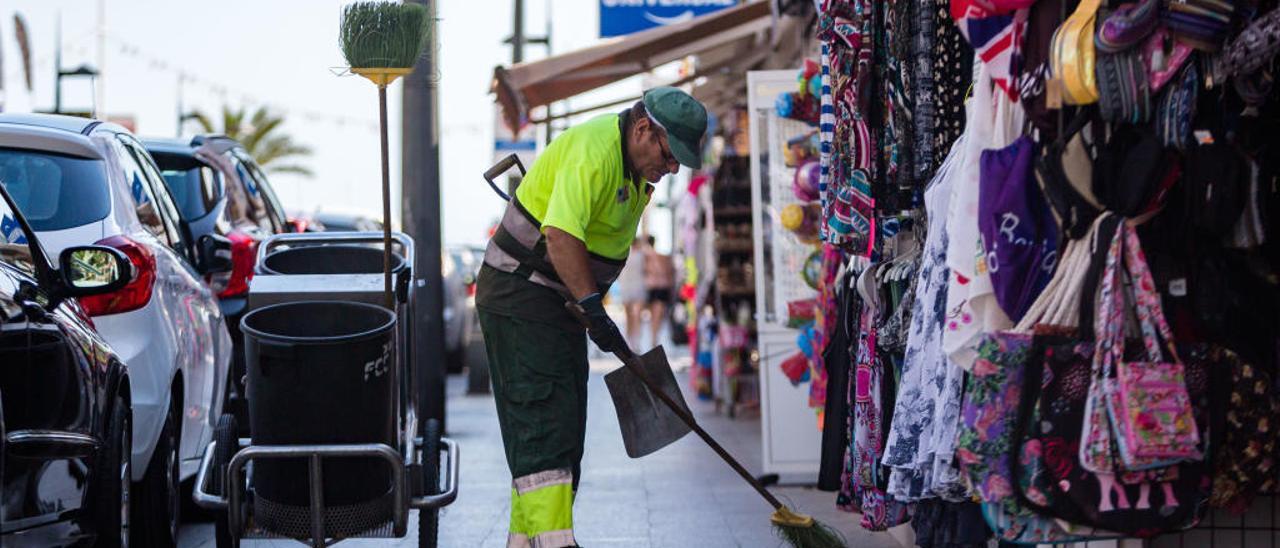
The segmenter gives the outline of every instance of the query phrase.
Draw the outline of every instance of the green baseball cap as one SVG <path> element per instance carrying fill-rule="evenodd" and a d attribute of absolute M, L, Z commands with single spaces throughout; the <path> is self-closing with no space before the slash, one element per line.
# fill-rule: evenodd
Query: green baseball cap
<path fill-rule="evenodd" d="M 644 94 L 643 101 L 650 117 L 667 132 L 669 146 L 678 163 L 694 169 L 700 169 L 702 165 L 702 145 L 707 126 L 707 115 L 705 107 L 690 95 L 674 87 L 663 86 L 651 89 Z"/>

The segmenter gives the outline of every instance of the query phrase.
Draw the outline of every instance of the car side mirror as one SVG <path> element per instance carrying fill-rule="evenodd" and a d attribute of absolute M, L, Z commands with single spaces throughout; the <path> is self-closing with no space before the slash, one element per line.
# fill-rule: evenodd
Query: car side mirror
<path fill-rule="evenodd" d="M 204 234 L 197 239 L 197 250 L 200 273 L 206 274 L 228 272 L 233 271 L 232 250 L 232 243 L 230 239 L 218 234 Z"/>
<path fill-rule="evenodd" d="M 97 245 L 75 246 L 63 250 L 60 255 L 59 272 L 68 296 L 85 296 L 109 293 L 124 287 L 133 277 L 133 268 L 128 256 L 118 249 Z"/>

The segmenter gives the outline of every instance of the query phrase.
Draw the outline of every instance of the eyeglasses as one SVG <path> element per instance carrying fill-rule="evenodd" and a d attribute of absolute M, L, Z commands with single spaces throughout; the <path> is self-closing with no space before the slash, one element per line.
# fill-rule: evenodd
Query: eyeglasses
<path fill-rule="evenodd" d="M 664 165 L 669 165 L 676 162 L 674 154 L 670 151 L 666 136 L 664 135 L 658 139 L 661 153 L 663 157 Z"/>
<path fill-rule="evenodd" d="M 678 162 L 669 148 L 668 134 L 664 126 L 650 114 L 646 113 L 652 125 L 658 129 L 658 141 L 661 153 L 663 157 L 664 165 L 669 165 Z"/>

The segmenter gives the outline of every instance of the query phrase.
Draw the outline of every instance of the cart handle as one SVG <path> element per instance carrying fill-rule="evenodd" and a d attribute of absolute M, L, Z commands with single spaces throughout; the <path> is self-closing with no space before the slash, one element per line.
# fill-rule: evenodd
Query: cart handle
<path fill-rule="evenodd" d="M 437 509 L 449 505 L 456 499 L 458 492 L 460 470 L 459 461 L 460 445 L 448 438 L 441 438 L 441 442 L 447 448 L 448 470 L 446 476 L 449 480 L 443 493 L 410 498 L 410 507 L 417 509 Z M 419 438 L 415 442 L 420 448 L 423 441 Z"/>
<path fill-rule="evenodd" d="M 382 245 L 384 236 L 381 231 L 365 231 L 358 232 L 289 233 L 275 234 L 262 241 L 258 246 L 257 255 L 254 266 L 256 272 L 258 266 L 262 264 L 267 255 L 277 247 L 284 245 L 304 244 L 309 245 L 366 243 Z M 402 232 L 392 232 L 392 239 L 404 249 L 406 265 L 412 268 L 415 264 L 414 240 Z"/>

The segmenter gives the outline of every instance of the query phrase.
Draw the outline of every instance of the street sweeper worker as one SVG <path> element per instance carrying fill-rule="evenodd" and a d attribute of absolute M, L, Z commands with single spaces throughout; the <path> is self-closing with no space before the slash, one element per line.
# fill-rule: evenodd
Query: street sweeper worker
<path fill-rule="evenodd" d="M 627 343 L 604 309 L 603 298 L 625 264 L 639 222 L 657 182 L 683 165 L 699 169 L 707 112 L 701 103 L 677 88 L 659 87 L 646 92 L 641 100 L 621 113 L 600 116 L 564 131 L 538 157 L 516 191 L 488 247 L 477 282 L 476 302 L 489 360 L 494 398 L 507 460 L 513 479 L 508 547 L 575 547 L 571 510 L 579 481 L 586 423 L 588 363 L 585 331 L 564 304 L 575 302 L 584 310 L 589 324 L 586 334 L 602 351 L 613 352 Z"/>

